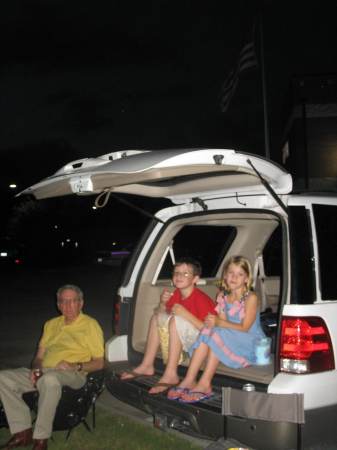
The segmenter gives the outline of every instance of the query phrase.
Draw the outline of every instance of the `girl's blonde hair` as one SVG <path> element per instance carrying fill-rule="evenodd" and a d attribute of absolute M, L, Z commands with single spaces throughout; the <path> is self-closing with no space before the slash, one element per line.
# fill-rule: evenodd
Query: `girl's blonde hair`
<path fill-rule="evenodd" d="M 238 266 L 243 270 L 244 270 L 248 278 L 247 282 L 246 283 L 246 287 L 247 291 L 252 290 L 253 278 L 251 266 L 251 265 L 247 258 L 243 257 L 244 256 L 236 255 L 238 256 L 233 256 L 228 259 L 225 264 L 223 269 L 223 273 L 221 283 L 221 288 L 225 290 L 228 290 L 228 286 L 226 284 L 225 277 L 230 265 L 233 264 Z"/>

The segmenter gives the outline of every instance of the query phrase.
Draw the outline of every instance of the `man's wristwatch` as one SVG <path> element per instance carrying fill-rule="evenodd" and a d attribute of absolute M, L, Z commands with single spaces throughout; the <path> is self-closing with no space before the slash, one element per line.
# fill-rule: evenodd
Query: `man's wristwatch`
<path fill-rule="evenodd" d="M 83 369 L 83 363 L 79 362 L 77 364 L 77 371 L 82 371 Z"/>

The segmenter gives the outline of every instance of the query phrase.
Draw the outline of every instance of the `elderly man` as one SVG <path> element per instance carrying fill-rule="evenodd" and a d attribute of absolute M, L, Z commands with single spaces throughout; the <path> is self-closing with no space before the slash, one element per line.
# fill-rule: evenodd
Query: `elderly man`
<path fill-rule="evenodd" d="M 104 347 L 102 330 L 97 321 L 81 312 L 84 301 L 81 289 L 73 285 L 65 285 L 57 290 L 57 305 L 61 315 L 46 322 L 36 355 L 33 361 L 31 370 L 24 368 L 0 371 L 0 396 L 7 418 L 12 436 L 10 440 L 1 448 L 8 449 L 33 445 L 32 450 L 46 450 L 48 439 L 51 435 L 53 421 L 58 403 L 62 392 L 62 386 L 69 386 L 75 389 L 81 388 L 86 383 L 86 373 L 104 368 Z M 35 389 L 39 391 L 38 413 L 35 424 L 33 434 L 32 428 L 30 410 L 22 399 L 22 394 Z"/>

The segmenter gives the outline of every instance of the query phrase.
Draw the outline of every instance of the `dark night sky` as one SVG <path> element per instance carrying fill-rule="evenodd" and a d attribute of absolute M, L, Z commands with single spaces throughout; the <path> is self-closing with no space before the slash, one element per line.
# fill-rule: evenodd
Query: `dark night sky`
<path fill-rule="evenodd" d="M 10 43 L 3 79 L 4 94 L 2 115 L 4 128 L 0 143 L 1 149 L 48 139 L 63 139 L 86 154 L 107 152 L 114 147 L 159 147 L 207 144 L 211 141 L 223 143 L 224 137 L 232 135 L 232 130 L 225 131 L 226 122 L 218 107 L 218 98 L 221 85 L 252 23 L 254 8 L 246 6 L 250 2 L 238 2 L 232 13 L 238 18 L 236 24 L 229 17 L 222 2 L 213 2 L 206 9 L 204 2 L 99 2 L 93 11 L 92 2 L 83 3 L 55 1 L 25 2 L 25 7 L 17 8 L 11 4 L 11 19 L 7 24 Z"/>
<path fill-rule="evenodd" d="M 224 2 L 216 0 L 206 3 L 202 1 L 118 1 L 100 2 L 53 0 L 4 0 L 1 4 L 2 65 L 1 86 L 1 121 L 0 150 L 18 148 L 48 141 L 64 141 L 82 156 L 105 153 L 114 148 L 161 147 L 210 145 L 237 146 L 263 153 L 262 112 L 260 82 L 257 70 L 244 74 L 230 109 L 225 115 L 220 112 L 218 100 L 222 83 L 231 69 L 244 42 L 250 34 L 257 7 L 253 1 Z M 324 73 L 336 71 L 336 28 L 332 2 L 283 2 L 263 1 L 266 69 L 271 124 L 276 146 L 279 132 L 282 103 L 291 75 L 297 73 Z"/>
<path fill-rule="evenodd" d="M 196 146 L 219 146 L 264 154 L 261 85 L 258 69 L 242 74 L 237 91 L 228 111 L 221 114 L 219 103 L 221 85 L 232 68 L 243 45 L 250 36 L 256 12 L 262 8 L 264 20 L 266 74 L 270 115 L 272 154 L 278 152 L 284 118 L 283 107 L 291 76 L 305 73 L 316 74 L 337 72 L 335 10 L 333 1 L 314 2 L 265 0 L 258 3 L 252 1 L 194 0 L 121 1 L 19 0 L 3 0 L 0 5 L 0 34 L 2 45 L 1 95 L 0 112 L 1 125 L 0 142 L 1 167 L 0 192 L 5 195 L 9 181 L 16 181 L 21 189 L 54 172 L 68 161 L 89 156 L 96 156 L 122 148 L 162 148 Z"/>

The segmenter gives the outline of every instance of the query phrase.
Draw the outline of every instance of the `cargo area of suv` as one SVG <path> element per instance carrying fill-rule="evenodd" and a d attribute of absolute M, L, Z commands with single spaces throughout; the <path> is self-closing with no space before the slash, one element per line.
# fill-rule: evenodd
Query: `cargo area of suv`
<path fill-rule="evenodd" d="M 176 149 L 149 152 L 137 151 L 116 152 L 94 159 L 75 161 L 24 192 L 39 198 L 72 194 L 98 196 L 96 204 L 108 204 L 109 194 L 120 195 L 127 194 L 170 199 L 172 205 L 157 212 L 129 260 L 114 305 L 115 334 L 106 344 L 107 373 L 106 386 L 112 395 L 153 415 L 155 424 L 214 439 L 222 437 L 235 439 L 252 448 L 261 450 L 314 449 L 318 444 L 331 445 L 337 442 L 334 430 L 337 414 L 337 381 L 336 370 L 337 294 L 335 285 L 336 257 L 337 195 L 293 195 L 291 176 L 276 164 L 259 157 L 224 149 Z M 213 381 L 215 396 L 203 402 L 188 404 L 168 400 L 164 394 L 150 395 L 147 391 L 159 378 L 164 369 L 161 354 L 157 354 L 155 376 L 123 381 L 118 377 L 121 371 L 139 364 L 144 354 L 149 320 L 164 287 L 171 288 L 172 267 L 177 258 L 190 255 L 200 261 L 203 271 L 198 287 L 215 299 L 225 260 L 232 255 L 245 255 L 253 267 L 254 289 L 261 300 L 261 322 L 265 332 L 271 339 L 271 364 L 233 370 L 220 364 Z M 178 369 L 182 378 L 189 362 L 187 358 Z M 242 388 L 249 382 L 255 391 L 247 391 Z"/>
<path fill-rule="evenodd" d="M 281 291 L 283 258 L 282 251 L 282 226 L 280 218 L 273 213 L 248 211 L 243 212 L 205 211 L 185 216 L 170 222 L 159 236 L 155 246 L 144 266 L 133 299 L 134 308 L 131 313 L 132 330 L 129 334 L 129 358 L 126 364 L 117 363 L 109 365 L 113 374 L 107 381 L 108 390 L 121 399 L 125 399 L 134 405 L 159 417 L 166 417 L 169 426 L 192 433 L 214 438 L 218 438 L 224 435 L 224 422 L 222 414 L 222 386 L 240 388 L 247 383 L 254 383 L 256 390 L 265 391 L 275 374 L 274 362 L 279 310 L 282 298 Z M 232 369 L 220 364 L 215 381 L 217 397 L 195 407 L 178 405 L 162 396 L 147 395 L 147 391 L 158 379 L 162 366 L 160 353 L 158 353 L 158 374 L 152 378 L 146 377 L 127 382 L 118 380 L 120 371 L 138 364 L 143 355 L 146 343 L 147 324 L 159 300 L 160 294 L 164 287 L 172 289 L 171 274 L 174 260 L 185 255 L 195 256 L 202 263 L 203 271 L 198 287 L 215 300 L 224 259 L 228 258 L 228 254 L 244 254 L 256 263 L 254 268 L 255 278 L 255 288 L 261 300 L 261 318 L 266 334 L 272 338 L 272 363 L 264 366 L 252 366 L 240 369 Z M 180 371 L 182 377 L 189 363 L 187 358 L 182 364 Z M 124 308 L 125 304 L 118 306 Z"/>

